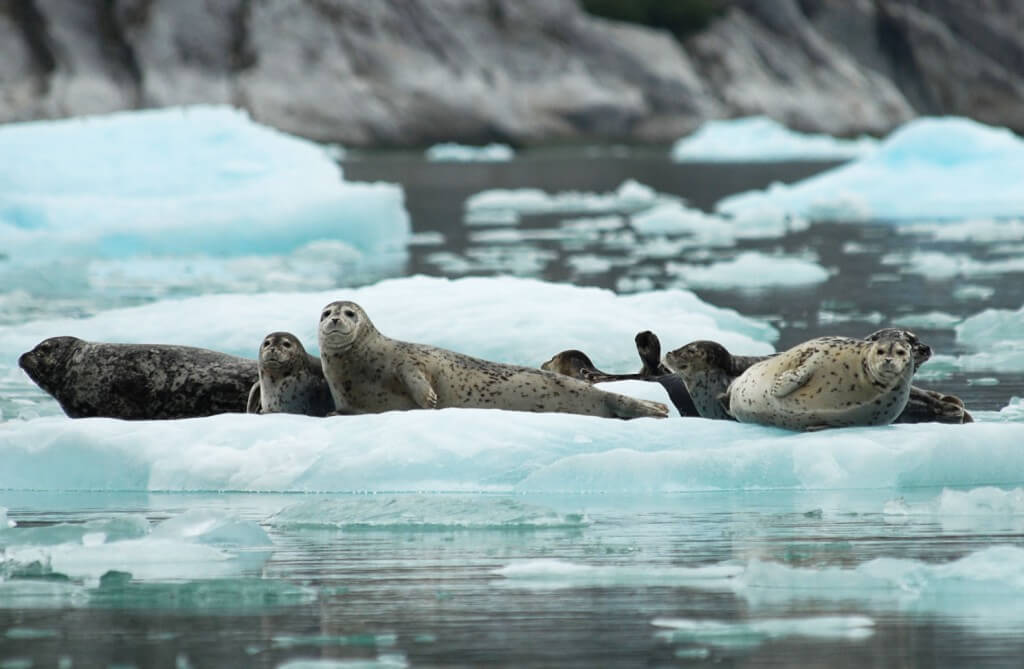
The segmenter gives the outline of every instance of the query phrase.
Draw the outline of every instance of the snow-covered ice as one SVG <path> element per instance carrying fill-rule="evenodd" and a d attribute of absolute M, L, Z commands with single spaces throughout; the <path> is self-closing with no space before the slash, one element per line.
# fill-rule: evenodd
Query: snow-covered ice
<path fill-rule="evenodd" d="M 428 161 L 443 162 L 500 162 L 512 160 L 515 155 L 514 150 L 508 145 L 497 143 L 493 143 L 481 146 L 467 145 L 448 142 L 433 145 L 426 150 L 425 155 Z"/>
<path fill-rule="evenodd" d="M 283 330 L 294 332 L 309 350 L 317 351 L 316 324 L 323 305 L 340 298 L 360 303 L 381 332 L 393 338 L 430 344 L 493 360 L 536 366 L 564 348 L 583 348 L 603 369 L 633 371 L 639 364 L 632 337 L 640 330 L 649 329 L 660 335 L 665 346 L 676 347 L 695 339 L 715 339 L 732 349 L 758 354 L 771 352 L 777 332 L 767 324 L 706 303 L 687 290 L 668 290 L 621 297 L 607 290 L 507 277 L 450 280 L 420 276 L 382 281 L 366 287 L 318 292 L 245 295 L 207 295 L 106 311 L 87 319 L 61 318 L 0 327 L 0 369 L 14 366 L 17 356 L 48 336 L 69 335 L 96 341 L 148 342 L 198 346 L 254 358 L 260 340 L 270 331 Z"/>
<path fill-rule="evenodd" d="M 488 212 L 514 212 L 527 215 L 552 214 L 621 212 L 626 213 L 645 209 L 663 201 L 673 201 L 677 198 L 659 194 L 649 187 L 632 180 L 626 180 L 615 191 L 607 193 L 580 192 L 572 191 L 550 194 L 538 188 L 504 189 L 485 190 L 470 196 L 465 203 L 466 213 L 477 221 Z"/>
<path fill-rule="evenodd" d="M 877 149 L 878 143 L 876 139 L 865 136 L 853 140 L 838 138 L 828 135 L 797 132 L 767 117 L 757 116 L 734 119 L 706 121 L 695 133 L 675 141 L 669 153 L 675 162 L 695 161 L 708 162 L 766 162 L 796 160 L 843 160 L 869 154 Z"/>
<path fill-rule="evenodd" d="M 880 220 L 898 222 L 912 222 L 986 218 L 1019 218 L 1024 212 L 1024 141 L 1005 128 L 992 127 L 964 118 L 916 118 L 889 135 L 874 152 L 849 163 L 791 185 L 775 184 L 767 189 L 728 196 L 717 204 L 718 211 L 734 215 L 768 206 L 778 207 L 790 214 L 817 220 Z"/>

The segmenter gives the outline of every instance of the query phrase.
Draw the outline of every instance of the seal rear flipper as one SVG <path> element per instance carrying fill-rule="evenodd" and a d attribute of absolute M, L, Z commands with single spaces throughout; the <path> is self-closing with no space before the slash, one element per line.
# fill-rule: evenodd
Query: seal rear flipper
<path fill-rule="evenodd" d="M 722 393 L 717 396 L 717 401 L 729 419 L 736 420 L 736 419 L 731 410 L 731 396 L 730 391 L 728 388 L 726 392 Z"/>
<path fill-rule="evenodd" d="M 246 413 L 258 414 L 261 413 L 261 389 L 260 382 L 256 381 L 251 388 L 248 397 L 246 409 Z"/>
<path fill-rule="evenodd" d="M 438 395 L 422 370 L 414 365 L 406 364 L 399 370 L 399 376 L 414 403 L 419 407 L 425 409 L 435 409 L 438 405 Z"/>

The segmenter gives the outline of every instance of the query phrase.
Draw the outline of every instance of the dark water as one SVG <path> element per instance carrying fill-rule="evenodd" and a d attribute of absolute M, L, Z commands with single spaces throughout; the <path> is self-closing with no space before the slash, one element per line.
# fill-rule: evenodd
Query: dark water
<path fill-rule="evenodd" d="M 560 529 L 456 528 L 315 529 L 282 527 L 271 521 L 274 513 L 306 496 L 245 494 L 62 494 L 7 491 L 0 500 L 21 529 L 143 513 L 154 524 L 190 509 L 217 509 L 261 524 L 274 544 L 270 547 L 242 546 L 240 573 L 221 579 L 148 580 L 108 574 L 101 582 L 73 582 L 71 597 L 47 596 L 21 586 L 63 582 L 41 566 L 41 576 L 0 574 L 0 605 L 0 667 L 498 667 L 1015 667 L 1024 653 L 1024 610 L 1015 600 L 1020 587 L 955 590 L 909 599 L 856 582 L 849 593 L 813 588 L 827 568 L 854 569 L 882 556 L 942 564 L 994 545 L 1024 546 L 1024 528 L 1014 514 L 978 526 L 948 525 L 930 514 L 895 520 L 882 509 L 897 496 L 912 504 L 935 501 L 940 489 L 901 490 L 720 492 L 642 496 L 522 496 L 516 498 L 563 513 L 585 514 L 587 524 Z M 539 187 L 547 191 L 609 191 L 629 177 L 706 209 L 727 193 L 805 177 L 828 166 L 819 164 L 755 165 L 675 165 L 653 152 L 583 154 L 567 150 L 527 154 L 509 164 L 431 164 L 409 154 L 359 155 L 345 164 L 346 178 L 403 183 L 415 233 L 443 233 L 444 246 L 414 246 L 406 272 L 453 276 L 500 273 L 494 250 L 546 255 L 519 273 L 552 280 L 614 288 L 623 277 L 646 276 L 656 289 L 674 284 L 663 257 L 581 274 L 570 260 L 579 254 L 626 255 L 602 244 L 526 239 L 504 244 L 482 242 L 461 222 L 465 197 L 488 188 Z M 702 299 L 771 321 L 781 330 L 780 348 L 822 333 L 864 334 L 901 315 L 939 310 L 962 318 L 989 307 L 1018 308 L 1024 299 L 1020 274 L 971 279 L 994 290 L 988 298 L 950 299 L 961 280 L 925 280 L 882 263 L 885 253 L 924 248 L 963 252 L 965 246 L 899 233 L 890 226 L 823 223 L 779 239 L 742 241 L 713 255 L 719 260 L 748 249 L 814 254 L 820 264 L 839 270 L 816 288 L 753 293 L 697 290 Z M 728 565 L 746 568 L 756 559 L 809 570 L 799 586 L 768 581 L 739 592 L 725 585 L 701 585 L 662 570 Z M 997 409 L 1024 390 L 1022 375 L 998 374 L 998 385 L 971 384 L 980 375 L 954 373 L 931 384 L 962 396 L 972 409 Z M 530 582 L 495 573 L 511 565 L 548 558 L 610 570 L 603 577 Z M 749 623 L 823 618 L 859 616 L 871 619 L 866 635 L 826 634 L 757 632 Z M 653 623 L 660 618 L 732 625 L 725 634 L 672 635 Z M 440 249 L 468 259 L 491 258 L 466 272 L 451 272 L 432 259 Z M 951 329 L 920 330 L 938 353 L 959 353 Z M 995 258 L 999 250 L 982 243 L 965 245 L 977 259 Z M 551 226 L 559 217 L 524 218 L 521 231 Z M 698 251 L 688 251 L 684 261 L 708 260 Z M 660 333 L 666 347 L 680 346 L 668 333 Z"/>

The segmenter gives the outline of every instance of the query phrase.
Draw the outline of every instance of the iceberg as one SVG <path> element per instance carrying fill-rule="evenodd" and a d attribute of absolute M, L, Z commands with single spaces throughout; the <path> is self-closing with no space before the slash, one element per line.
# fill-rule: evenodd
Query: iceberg
<path fill-rule="evenodd" d="M 348 182 L 322 146 L 252 122 L 245 112 L 227 107 L 196 107 L 116 113 L 110 116 L 0 125 L 0 154 L 19 157 L 0 166 L 0 232 L 6 257 L 0 266 L 6 284 L 40 290 L 31 283 L 31 275 L 41 273 L 69 274 L 77 264 L 84 275 L 128 272 L 127 281 L 153 276 L 157 282 L 182 270 L 182 257 L 208 266 L 220 259 L 286 256 L 318 241 L 338 242 L 367 259 L 388 256 L 391 263 L 403 263 L 410 226 L 402 189 L 394 184 Z"/>
<path fill-rule="evenodd" d="M 503 217 L 508 212 L 525 215 L 581 213 L 586 214 L 617 212 L 627 213 L 645 209 L 661 202 L 674 201 L 678 198 L 657 193 L 649 187 L 630 179 L 622 183 L 615 191 L 608 193 L 597 193 L 570 191 L 551 194 L 537 188 L 505 189 L 492 189 L 479 192 L 466 199 L 465 206 L 467 218 L 476 221 L 486 220 L 488 213 L 499 212 Z"/>
<path fill-rule="evenodd" d="M 728 196 L 716 205 L 718 212 L 735 215 L 767 207 L 778 207 L 790 214 L 817 220 L 878 220 L 899 223 L 985 218 L 1019 218 L 1024 212 L 1024 141 L 1005 128 L 992 127 L 964 118 L 945 117 L 914 119 L 890 134 L 875 151 L 849 163 L 791 185 L 775 184 L 767 189 Z"/>
<path fill-rule="evenodd" d="M 707 162 L 763 162 L 805 160 L 844 160 L 870 154 L 878 148 L 878 140 L 865 136 L 855 139 L 843 139 L 821 134 L 811 134 L 796 132 L 767 117 L 756 116 L 736 119 L 707 121 L 694 133 L 678 140 L 673 144 L 670 153 L 672 160 L 678 162 L 696 161 Z"/>
<path fill-rule="evenodd" d="M 516 154 L 510 146 L 504 144 L 494 143 L 481 146 L 474 146 L 448 142 L 433 145 L 426 150 L 425 155 L 427 160 L 437 162 L 502 162 L 512 160 Z"/>

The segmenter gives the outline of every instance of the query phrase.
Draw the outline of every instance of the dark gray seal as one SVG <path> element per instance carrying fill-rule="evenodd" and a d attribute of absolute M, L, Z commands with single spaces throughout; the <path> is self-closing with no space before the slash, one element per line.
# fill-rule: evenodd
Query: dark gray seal
<path fill-rule="evenodd" d="M 726 411 L 739 421 L 799 430 L 813 430 L 834 427 L 887 425 L 895 420 L 906 406 L 910 392 L 910 381 L 915 369 L 913 349 L 908 341 L 890 337 L 874 341 L 832 336 L 809 340 L 751 366 L 731 383 L 723 400 Z"/>
<path fill-rule="evenodd" d="M 275 332 L 267 335 L 261 343 L 258 355 L 259 380 L 251 387 L 247 405 L 247 413 L 291 413 L 322 417 L 334 410 L 334 402 L 322 370 L 321 359 L 308 354 L 296 336 L 286 332 Z"/>
<path fill-rule="evenodd" d="M 19 358 L 19 365 L 36 384 L 56 398 L 64 412 L 72 418 L 103 417 L 144 420 L 200 417 L 223 413 L 245 413 L 249 390 L 258 377 L 257 361 L 205 349 L 181 346 L 98 343 L 67 336 L 48 338 Z"/>
<path fill-rule="evenodd" d="M 338 411 L 350 413 L 373 413 L 396 410 L 446 408 L 450 407 L 483 408 L 536 412 L 559 412 L 619 418 L 664 417 L 668 414 L 666 405 L 599 390 L 586 383 L 549 371 L 488 361 L 440 348 L 390 339 L 379 332 L 359 305 L 349 301 L 337 301 L 326 306 L 320 317 L 319 340 L 323 369 Z"/>
<path fill-rule="evenodd" d="M 562 351 L 541 365 L 542 369 L 553 371 L 584 380 L 590 383 L 599 383 L 629 380 L 638 380 L 658 383 L 664 388 L 672 402 L 681 416 L 695 416 L 699 415 L 696 407 L 682 380 L 661 362 L 661 346 L 659 338 L 652 331 L 642 331 L 635 336 L 634 340 L 641 363 L 640 372 L 633 374 L 610 374 L 597 369 L 586 354 L 576 349 Z"/>

